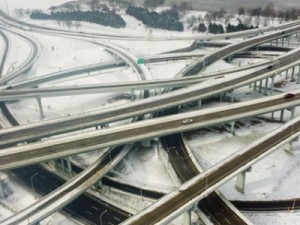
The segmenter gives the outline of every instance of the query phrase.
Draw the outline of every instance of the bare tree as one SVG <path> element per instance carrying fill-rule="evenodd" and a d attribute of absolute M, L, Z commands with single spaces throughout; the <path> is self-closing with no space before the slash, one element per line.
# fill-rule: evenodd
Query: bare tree
<path fill-rule="evenodd" d="M 239 16 L 246 14 L 245 13 L 245 8 L 241 7 L 240 8 L 239 6 L 238 11 Z"/>
<path fill-rule="evenodd" d="M 266 7 L 264 8 L 263 12 L 262 12 L 264 16 L 269 17 L 274 17 L 276 14 L 274 3 L 268 3 Z"/>
<path fill-rule="evenodd" d="M 91 0 L 90 3 L 90 7 L 92 11 L 94 11 L 98 9 L 100 4 L 100 1 L 98 0 Z"/>

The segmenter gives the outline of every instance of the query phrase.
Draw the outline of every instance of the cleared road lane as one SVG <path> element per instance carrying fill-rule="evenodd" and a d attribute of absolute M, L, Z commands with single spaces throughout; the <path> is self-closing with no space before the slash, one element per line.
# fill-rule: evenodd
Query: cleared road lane
<path fill-rule="evenodd" d="M 100 130 L 72 136 L 70 137 L 59 138 L 42 142 L 4 149 L 0 153 L 0 169 L 3 170 L 33 164 L 39 162 L 67 156 L 97 149 L 130 143 L 147 139 L 190 130 L 211 125 L 239 119 L 251 116 L 288 108 L 292 108 L 300 105 L 300 90 L 292 92 L 296 95 L 289 99 L 285 99 L 283 94 L 256 100 L 249 101 L 210 109 L 191 112 L 160 118 L 151 119 L 130 124 Z M 192 122 L 187 124 L 182 122 L 188 117 Z"/>

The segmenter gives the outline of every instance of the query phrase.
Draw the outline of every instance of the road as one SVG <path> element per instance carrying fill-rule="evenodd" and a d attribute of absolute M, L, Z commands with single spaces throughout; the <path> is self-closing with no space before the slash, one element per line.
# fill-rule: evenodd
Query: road
<path fill-rule="evenodd" d="M 238 152 L 231 156 L 223 162 L 213 167 L 204 173 L 195 177 L 191 180 L 183 185 L 178 191 L 170 193 L 140 213 L 124 222 L 123 225 L 144 225 L 165 224 L 169 221 L 174 218 L 175 214 L 188 207 L 204 197 L 209 193 L 235 175 L 239 172 L 239 169 L 244 167 L 249 166 L 263 154 L 268 154 L 268 151 L 273 148 L 276 149 L 276 146 L 282 143 L 293 135 L 300 132 L 300 119 L 298 118 L 286 124 L 280 129 L 278 129 L 267 136 L 257 141 L 239 152 Z"/>
<path fill-rule="evenodd" d="M 231 80 L 223 81 L 223 82 L 219 79 L 212 83 L 204 87 L 198 86 L 187 88 L 147 99 L 145 99 L 110 109 L 87 113 L 83 115 L 75 116 L 36 123 L 3 130 L 0 130 L 0 147 L 4 147 L 16 143 L 24 141 L 35 140 L 41 137 L 52 135 L 99 125 L 118 120 L 134 117 L 134 116 L 156 111 L 185 103 L 194 101 L 212 96 L 253 82 L 266 77 L 264 73 L 275 72 L 278 70 L 275 65 L 273 69 L 263 69 L 244 76 L 232 78 Z M 300 52 L 295 52 L 279 59 L 276 65 L 281 66 L 289 65 L 291 61 L 296 61 L 300 59 Z"/>
<path fill-rule="evenodd" d="M 136 122 L 116 127 L 107 128 L 77 135 L 49 140 L 33 144 L 29 144 L 5 149 L 0 152 L 0 170 L 10 169 L 66 156 L 85 152 L 101 148 L 129 143 L 147 139 L 191 130 L 202 127 L 230 121 L 265 113 L 298 106 L 300 103 L 300 90 L 292 92 L 296 95 L 293 98 L 286 100 L 282 94 L 261 99 L 238 103 L 227 106 L 217 107 L 210 109 L 191 112 L 159 118 Z M 185 124 L 182 121 L 187 118 L 193 119 L 193 123 Z"/>
<path fill-rule="evenodd" d="M 70 214 L 76 219 L 77 219 L 85 224 L 101 224 L 99 219 L 101 214 L 106 211 L 102 218 L 107 224 L 118 224 L 123 221 L 130 216 L 128 213 L 121 210 L 93 196 L 87 192 L 79 196 L 65 207 L 62 212 L 66 214 Z M 34 165 L 23 169 L 24 168 L 12 170 L 9 172 L 18 180 L 25 184 L 30 188 L 33 187 L 36 192 L 43 196 L 48 194 L 55 190 L 59 187 L 65 183 L 65 180 L 49 171 L 42 166 L 38 165 Z"/>
<path fill-rule="evenodd" d="M 3 74 L 3 69 L 6 59 L 8 53 L 9 45 L 9 41 L 7 37 L 2 30 L 0 30 L 0 34 L 2 37 L 4 41 L 4 51 L 2 55 L 2 58 L 0 64 L 0 78 Z"/>

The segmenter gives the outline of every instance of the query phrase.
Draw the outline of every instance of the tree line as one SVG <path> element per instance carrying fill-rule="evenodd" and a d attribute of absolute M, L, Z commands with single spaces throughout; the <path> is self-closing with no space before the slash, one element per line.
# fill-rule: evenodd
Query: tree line
<path fill-rule="evenodd" d="M 48 20 L 67 21 L 78 21 L 89 22 L 111 27 L 116 28 L 121 28 L 126 26 L 126 24 L 122 17 L 112 11 L 105 12 L 93 11 L 85 11 L 63 12 L 51 12 L 50 14 L 44 13 L 40 11 L 33 11 L 30 15 L 31 20 L 32 19 Z"/>
<path fill-rule="evenodd" d="M 178 31 L 183 31 L 183 26 L 182 22 L 179 21 L 180 17 L 179 11 L 177 9 L 173 8 L 164 11 L 160 13 L 154 12 L 156 11 L 151 11 L 146 8 L 138 7 L 140 6 L 130 6 L 132 5 L 128 6 L 126 10 L 126 14 L 127 14 L 134 17 L 139 20 L 144 24 L 149 27 L 162 29 Z"/>
<path fill-rule="evenodd" d="M 207 24 L 209 25 L 207 27 L 204 23 L 200 23 L 198 27 L 198 32 L 207 32 L 215 34 L 221 34 L 227 32 L 227 33 L 241 31 L 257 28 L 257 27 L 252 26 L 248 26 L 244 24 L 240 23 L 237 25 L 227 24 L 227 27 L 226 25 L 224 30 L 224 28 L 221 24 L 211 23 Z"/>

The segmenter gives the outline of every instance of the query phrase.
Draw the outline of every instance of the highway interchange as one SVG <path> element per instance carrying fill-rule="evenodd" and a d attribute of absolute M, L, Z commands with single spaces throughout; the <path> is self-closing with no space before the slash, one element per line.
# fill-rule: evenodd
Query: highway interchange
<path fill-rule="evenodd" d="M 30 144 L 20 147 L 13 147 L 3 150 L 0 155 L 0 162 L 1 169 L 9 169 L 74 154 L 99 148 L 120 145 L 163 135 L 181 132 L 218 123 L 235 120 L 250 116 L 298 106 L 300 102 L 300 93 L 295 92 L 295 97 L 287 102 L 282 95 L 267 98 L 257 101 L 235 104 L 229 107 L 221 107 L 214 110 L 202 110 L 198 112 L 182 114 L 133 123 L 119 127 L 106 129 L 93 132 L 83 135 L 78 135 L 74 137 L 68 137 L 57 140 L 51 140 L 40 143 Z M 164 109 L 179 105 L 211 96 L 270 77 L 282 69 L 283 71 L 290 67 L 288 66 L 298 60 L 299 54 L 297 50 L 292 53 L 278 58 L 277 63 L 271 70 L 264 67 L 255 72 L 240 78 L 234 78 L 224 82 L 217 79 L 215 83 L 208 87 L 198 87 L 197 85 L 181 90 L 177 90 L 167 94 L 143 100 L 132 104 L 126 108 L 115 109 L 105 112 L 97 112 L 89 117 L 85 115 L 86 127 L 90 127 L 101 124 L 105 124 L 114 121 Z M 10 128 L 0 132 L 1 146 L 9 145 L 78 129 L 78 118 L 77 117 L 43 122 L 31 125 Z M 299 33 L 299 27 L 286 29 L 285 33 L 278 32 L 274 34 L 259 37 L 254 40 L 245 41 L 235 45 L 225 47 L 216 53 L 210 55 L 201 60 L 197 61 L 180 74 L 182 75 L 193 75 L 198 73 L 204 67 L 218 60 L 255 45 L 286 36 L 288 34 Z M 129 223 L 132 224 L 155 224 L 147 218 L 146 222 Z M 189 124 L 183 124 L 182 121 L 186 118 L 192 119 L 193 123 Z M 188 199 L 186 193 L 179 195 L 184 199 Z M 32 151 L 30 158 L 30 163 L 28 160 L 28 152 Z M 292 132 L 289 131 L 284 134 L 288 137 Z M 32 128 L 36 133 L 30 133 Z M 61 122 L 61 128 L 58 126 Z M 266 146 L 270 148 L 271 144 Z M 36 129 L 41 126 L 40 130 Z M 74 125 L 69 121 L 73 121 Z M 41 130 L 45 130 L 44 134 Z M 180 202 L 184 202 L 181 198 Z M 160 219 L 156 215 L 155 218 Z"/>

